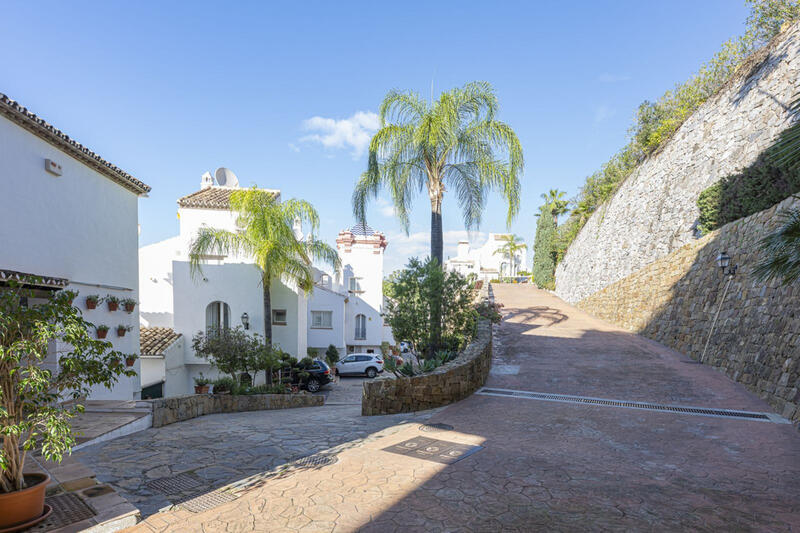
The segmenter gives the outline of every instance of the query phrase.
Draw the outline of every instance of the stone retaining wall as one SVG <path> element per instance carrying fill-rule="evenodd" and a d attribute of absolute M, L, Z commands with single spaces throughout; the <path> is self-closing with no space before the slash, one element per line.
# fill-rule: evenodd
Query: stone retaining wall
<path fill-rule="evenodd" d="M 671 347 L 696 359 L 700 359 L 715 314 L 720 304 L 726 281 L 714 261 L 718 253 L 725 250 L 739 268 L 728 289 L 704 362 L 719 368 L 736 381 L 741 382 L 771 404 L 784 417 L 800 422 L 800 282 L 784 287 L 776 281 L 765 284 L 754 281 L 749 275 L 760 256 L 757 242 L 776 226 L 776 211 L 800 203 L 790 198 L 772 208 L 731 223 L 581 300 L 577 305 L 592 314 Z"/>
<path fill-rule="evenodd" d="M 742 70 L 725 89 L 705 103 L 685 121 L 663 148 L 643 162 L 610 200 L 593 214 L 571 245 L 556 270 L 556 293 L 568 302 L 577 302 L 695 240 L 695 228 L 699 213 L 696 201 L 701 192 L 724 177 L 750 165 L 794 120 L 787 106 L 797 92 L 800 75 L 800 23 L 795 23 L 758 57 L 763 60 Z"/>
<path fill-rule="evenodd" d="M 200 394 L 202 395 L 189 395 L 153 400 L 153 427 L 159 427 L 209 414 L 241 412 L 248 411 L 283 409 L 304 407 L 321 406 L 324 402 L 324 397 L 308 394 L 269 394 L 247 395 Z"/>
<path fill-rule="evenodd" d="M 362 402 L 362 415 L 366 416 L 421 411 L 446 405 L 465 398 L 484 385 L 490 371 L 492 354 L 492 326 L 490 321 L 482 320 L 479 324 L 476 338 L 459 357 L 427 374 L 405 378 L 396 378 L 392 376 L 384 376 L 364 383 Z"/>

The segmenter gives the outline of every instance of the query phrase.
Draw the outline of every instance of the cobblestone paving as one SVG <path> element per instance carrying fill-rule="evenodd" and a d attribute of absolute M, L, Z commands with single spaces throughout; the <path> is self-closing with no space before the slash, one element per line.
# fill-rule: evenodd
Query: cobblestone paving
<path fill-rule="evenodd" d="M 195 514 L 182 509 L 154 514 L 134 529 L 145 532 L 188 531 L 478 531 L 790 531 L 800 529 L 800 436 L 795 426 L 761 422 L 475 395 L 433 414 L 430 421 L 451 424 L 455 430 L 422 434 L 418 422 L 401 423 L 394 417 L 357 418 L 349 405 L 318 408 L 303 421 L 292 412 L 268 425 L 251 422 L 254 412 L 240 418 L 208 417 L 176 425 L 172 444 L 192 463 L 184 468 L 245 468 L 238 461 L 263 462 L 264 471 L 227 488 L 238 499 Z M 506 304 L 506 318 L 495 335 L 497 371 L 487 385 L 504 388 L 765 411 L 768 405 L 709 367 L 686 364 L 686 357 L 597 320 L 545 293 L 528 287 L 499 286 L 496 295 Z M 451 465 L 385 452 L 382 448 L 422 435 L 485 448 Z M 270 471 L 272 448 L 249 454 L 247 448 L 260 445 L 254 428 L 289 457 L 292 446 L 317 451 L 341 441 L 333 465 Z M 174 472 L 169 452 L 149 437 L 145 444 L 156 447 L 157 463 Z M 138 449 L 131 442 L 115 450 L 122 456 Z M 336 412 L 342 422 L 315 429 Z M 126 480 L 150 471 L 133 466 Z M 356 442 L 345 439 L 371 432 L 369 437 Z M 193 440 L 203 435 L 211 443 Z M 337 431 L 338 440 L 325 435 Z M 228 457 L 229 449 L 241 450 Z"/>

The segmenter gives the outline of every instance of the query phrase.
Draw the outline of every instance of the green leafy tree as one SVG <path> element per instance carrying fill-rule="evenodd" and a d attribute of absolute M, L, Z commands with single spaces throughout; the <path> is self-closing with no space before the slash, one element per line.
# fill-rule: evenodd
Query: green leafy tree
<path fill-rule="evenodd" d="M 435 260 L 429 259 L 423 262 L 416 258 L 412 258 L 405 269 L 399 272 L 396 283 L 396 299 L 389 302 L 387 308 L 387 320 L 392 329 L 395 338 L 410 342 L 422 352 L 429 355 L 443 348 L 455 350 L 463 347 L 473 338 L 477 322 L 477 314 L 473 304 L 475 297 L 474 280 L 453 272 L 444 272 Z M 442 337 L 436 337 L 431 328 L 434 295 L 441 295 L 441 322 L 437 325 Z"/>
<path fill-rule="evenodd" d="M 298 286 L 302 290 L 311 292 L 314 282 L 312 264 L 316 260 L 332 265 L 338 271 L 340 267 L 340 261 L 336 250 L 313 236 L 319 225 L 318 214 L 311 204 L 302 200 L 292 199 L 281 203 L 273 194 L 254 188 L 234 191 L 230 199 L 230 209 L 237 213 L 237 232 L 206 227 L 200 228 L 190 247 L 190 265 L 193 275 L 201 274 L 204 258 L 208 255 L 242 254 L 251 258 L 261 271 L 261 282 L 263 294 L 265 339 L 268 344 L 272 340 L 271 301 L 270 288 L 273 281 L 281 281 Z M 299 239 L 293 230 L 296 222 L 309 224 L 311 233 L 305 240 Z"/>
<path fill-rule="evenodd" d="M 516 276 L 516 263 L 515 258 L 518 252 L 527 249 L 527 245 L 525 245 L 522 238 L 515 235 L 511 235 L 505 239 L 506 242 L 499 248 L 494 251 L 492 255 L 502 255 L 508 259 L 510 268 L 510 276 Z"/>
<path fill-rule="evenodd" d="M 538 217 L 534 244 L 533 275 L 534 281 L 540 288 L 544 288 L 552 290 L 555 288 L 555 280 L 556 252 L 555 248 L 557 232 L 556 231 L 557 227 L 551 210 L 547 204 L 540 208 L 540 213 Z"/>
<path fill-rule="evenodd" d="M 84 409 L 84 402 L 94 385 L 102 384 L 110 389 L 121 376 L 135 377 L 135 370 L 124 366 L 124 360 L 135 356 L 114 351 L 110 342 L 94 339 L 89 332 L 95 329 L 71 303 L 78 293 L 64 291 L 45 298 L 14 282 L 0 291 L 0 435 L 2 442 L 0 453 L 0 494 L 24 489 L 23 470 L 27 452 L 36 447 L 48 461 L 58 461 L 77 443 L 70 426 L 70 419 Z M 58 368 L 54 369 L 49 364 L 55 354 L 58 358 Z M 53 346 L 63 350 L 56 354 L 51 351 Z"/>
<path fill-rule="evenodd" d="M 407 232 L 409 225 L 408 213 L 412 199 L 420 190 L 427 190 L 431 208 L 431 258 L 443 265 L 442 201 L 446 190 L 452 191 L 458 199 L 467 228 L 479 225 L 484 208 L 486 191 L 490 189 L 500 190 L 508 205 L 507 219 L 508 225 L 519 210 L 520 192 L 519 176 L 523 168 L 523 156 L 521 144 L 510 126 L 497 120 L 498 101 L 490 84 L 483 82 L 473 82 L 441 94 L 435 102 L 428 103 L 413 92 L 389 91 L 380 107 L 380 129 L 371 140 L 367 170 L 358 181 L 353 196 L 353 211 L 358 220 L 365 221 L 367 201 L 376 197 L 381 188 L 387 188 L 398 216 Z"/>
<path fill-rule="evenodd" d="M 223 328 L 217 331 L 199 332 L 192 338 L 192 347 L 198 356 L 206 359 L 222 372 L 235 378 L 239 372 L 249 373 L 255 366 L 256 347 L 261 344 L 257 337 L 248 335 L 239 325 L 235 328 Z"/>
<path fill-rule="evenodd" d="M 759 43 L 763 44 L 767 42 L 778 33 L 779 33 L 784 25 L 793 21 L 800 19 L 800 3 L 796 0 L 746 0 L 746 4 L 750 6 L 751 13 L 747 20 L 748 27 L 753 36 Z"/>

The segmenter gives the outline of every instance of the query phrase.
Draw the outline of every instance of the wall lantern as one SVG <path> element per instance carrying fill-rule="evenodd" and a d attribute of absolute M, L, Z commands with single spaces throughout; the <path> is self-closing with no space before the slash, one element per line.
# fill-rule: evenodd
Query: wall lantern
<path fill-rule="evenodd" d="M 724 250 L 717 255 L 716 262 L 718 266 L 723 271 L 723 275 L 734 276 L 737 269 L 736 265 L 731 266 L 730 264 L 731 258 Z"/>
<path fill-rule="evenodd" d="M 244 312 L 241 316 L 241 321 L 243 325 L 245 330 L 249 330 L 249 316 L 247 312 Z"/>

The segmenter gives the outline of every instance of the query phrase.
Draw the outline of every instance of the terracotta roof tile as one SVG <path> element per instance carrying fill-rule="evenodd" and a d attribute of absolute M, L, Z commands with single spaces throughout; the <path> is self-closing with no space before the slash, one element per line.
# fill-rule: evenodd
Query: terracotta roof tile
<path fill-rule="evenodd" d="M 163 355 L 164 351 L 172 345 L 181 335 L 170 328 L 162 327 L 146 327 L 140 328 L 140 355 Z"/>
<path fill-rule="evenodd" d="M 230 209 L 230 199 L 233 192 L 239 190 L 244 190 L 239 188 L 212 186 L 200 190 L 183 197 L 178 200 L 179 207 L 186 208 L 221 209 Z M 279 191 L 264 189 L 258 189 L 262 191 L 278 195 Z"/>
<path fill-rule="evenodd" d="M 67 135 L 4 94 L 0 92 L 0 114 L 14 122 L 69 155 L 137 194 L 144 194 L 150 191 L 151 187 L 109 162 L 71 138 Z"/>
<path fill-rule="evenodd" d="M 9 270 L 0 269 L 0 282 L 7 283 L 13 280 L 23 285 L 28 286 L 43 287 L 47 288 L 60 289 L 66 288 L 69 283 L 67 279 L 49 276 L 44 276 L 40 275 Z"/>

